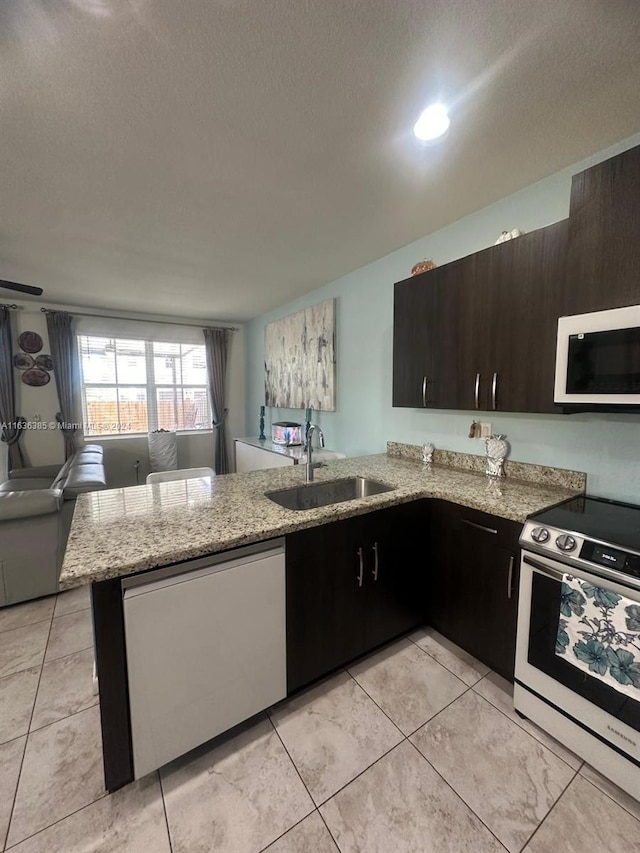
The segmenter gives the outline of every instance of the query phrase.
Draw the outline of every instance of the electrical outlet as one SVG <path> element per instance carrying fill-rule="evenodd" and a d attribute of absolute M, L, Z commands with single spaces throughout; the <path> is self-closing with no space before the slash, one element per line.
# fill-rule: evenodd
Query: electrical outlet
<path fill-rule="evenodd" d="M 491 423 L 484 423 L 480 422 L 480 438 L 485 439 L 489 437 L 492 433 L 492 427 Z"/>

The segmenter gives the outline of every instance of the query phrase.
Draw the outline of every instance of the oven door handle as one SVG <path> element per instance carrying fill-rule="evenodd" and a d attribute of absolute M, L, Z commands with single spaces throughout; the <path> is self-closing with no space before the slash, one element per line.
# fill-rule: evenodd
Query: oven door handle
<path fill-rule="evenodd" d="M 538 571 L 556 580 L 563 580 L 563 573 L 555 570 L 546 565 L 533 560 L 528 557 L 523 555 L 522 558 L 522 562 L 534 568 Z"/>

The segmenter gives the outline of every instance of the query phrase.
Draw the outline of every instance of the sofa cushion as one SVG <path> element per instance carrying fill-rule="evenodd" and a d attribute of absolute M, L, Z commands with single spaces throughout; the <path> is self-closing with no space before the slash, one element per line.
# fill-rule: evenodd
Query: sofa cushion
<path fill-rule="evenodd" d="M 86 452 L 95 453 L 99 453 L 102 458 L 105 449 L 100 445 L 95 445 L 89 444 L 91 445 L 86 445 L 78 452 L 81 453 Z"/>
<path fill-rule="evenodd" d="M 63 500 L 60 490 L 42 488 L 37 490 L 0 492 L 0 521 L 5 521 L 13 519 L 43 515 L 58 512 L 62 506 Z"/>
<path fill-rule="evenodd" d="M 83 451 L 75 454 L 70 459 L 70 467 L 75 467 L 79 465 L 90 464 L 102 464 L 103 458 L 103 454 L 92 451 Z"/>
<path fill-rule="evenodd" d="M 25 478 L 18 478 L 5 481 L 0 486 L 0 493 L 28 491 L 32 491 L 52 488 L 52 483 L 51 479 Z"/>
<path fill-rule="evenodd" d="M 59 485 L 63 490 L 63 495 L 65 499 L 73 499 L 85 492 L 106 488 L 106 484 L 104 468 L 103 464 L 86 464 L 86 465 L 71 466 L 64 482 Z"/>

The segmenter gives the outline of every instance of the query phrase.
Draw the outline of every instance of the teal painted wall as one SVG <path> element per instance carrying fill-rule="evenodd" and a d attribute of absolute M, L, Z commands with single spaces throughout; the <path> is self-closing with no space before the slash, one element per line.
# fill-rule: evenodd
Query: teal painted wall
<path fill-rule="evenodd" d="M 315 419 L 324 431 L 328 447 L 354 455 L 383 452 L 387 440 L 419 444 L 429 439 L 439 448 L 482 454 L 483 442 L 467 438 L 473 413 L 396 409 L 391 406 L 393 283 L 407 277 L 413 264 L 423 257 L 431 257 L 440 265 L 491 245 L 503 229 L 519 227 L 527 232 L 568 217 L 571 178 L 574 173 L 640 143 L 640 133 L 522 190 L 248 323 L 246 347 L 247 435 L 258 434 L 258 408 L 264 401 L 263 345 L 265 324 L 325 299 L 336 297 L 337 411 L 316 413 Z M 587 471 L 589 493 L 640 503 L 640 415 L 528 415 L 493 413 L 481 419 L 490 421 L 494 432 L 504 432 L 511 444 L 511 459 Z M 272 421 L 289 419 L 302 421 L 304 413 L 299 410 L 267 409 L 267 429 Z"/>

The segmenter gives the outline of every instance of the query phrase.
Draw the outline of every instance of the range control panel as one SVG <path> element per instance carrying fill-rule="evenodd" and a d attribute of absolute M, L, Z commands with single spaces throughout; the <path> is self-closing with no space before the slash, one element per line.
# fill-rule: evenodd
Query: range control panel
<path fill-rule="evenodd" d="M 607 568 L 640 579 L 640 555 L 628 552 L 601 542 L 585 539 L 578 534 L 542 525 L 534 520 L 525 523 L 520 539 L 521 546 L 549 556 L 558 556 L 563 562 L 580 564 L 589 563 Z"/>
<path fill-rule="evenodd" d="M 584 540 L 576 534 L 570 534 L 565 531 L 550 527 L 542 526 L 534 521 L 526 521 L 519 542 L 525 547 L 532 544 L 543 553 L 562 555 L 580 556 Z"/>

